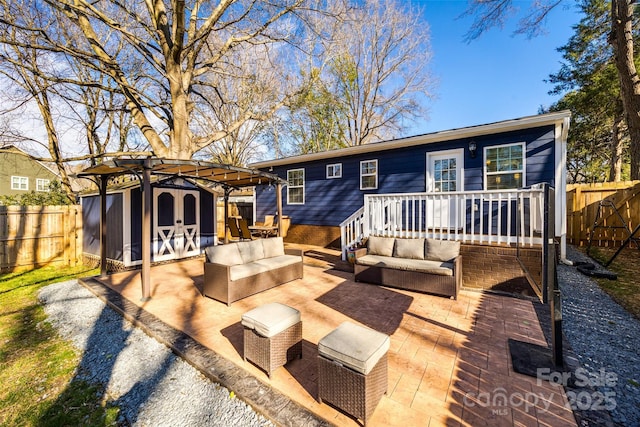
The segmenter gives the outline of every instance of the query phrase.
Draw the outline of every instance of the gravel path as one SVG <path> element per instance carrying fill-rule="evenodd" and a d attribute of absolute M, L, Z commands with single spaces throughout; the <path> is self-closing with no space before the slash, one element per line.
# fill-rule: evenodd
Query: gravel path
<path fill-rule="evenodd" d="M 577 271 L 575 267 L 560 265 L 558 269 L 558 276 L 562 294 L 563 331 L 585 371 L 581 374 L 582 382 L 588 376 L 595 388 L 606 398 L 600 404 L 608 408 L 614 422 L 621 426 L 640 426 L 640 321 L 626 311 L 597 286 L 591 278 Z M 599 403 L 596 396 L 586 394 L 575 396 L 575 403 L 585 408 Z M 592 262 L 587 256 L 568 245 L 567 256 L 570 260 Z"/>
<path fill-rule="evenodd" d="M 194 368 L 172 353 L 168 348 L 129 323 L 74 280 L 47 286 L 40 291 L 39 297 L 51 322 L 65 339 L 69 339 L 83 354 L 75 378 L 106 385 L 107 400 L 121 408 L 119 421 L 122 425 L 145 426 L 273 426 L 271 422 L 255 412 L 245 403 L 232 397 L 229 390 L 210 381 Z"/>

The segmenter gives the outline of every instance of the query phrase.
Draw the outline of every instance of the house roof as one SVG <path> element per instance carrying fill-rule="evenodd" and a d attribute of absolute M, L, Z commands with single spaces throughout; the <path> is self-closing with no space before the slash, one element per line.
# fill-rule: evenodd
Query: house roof
<path fill-rule="evenodd" d="M 253 169 L 213 163 L 204 161 L 151 158 L 143 159 L 119 158 L 94 166 L 85 169 L 76 175 L 80 177 L 103 176 L 117 176 L 130 174 L 140 177 L 146 168 L 152 175 L 163 176 L 175 176 L 193 180 L 202 180 L 214 183 L 228 189 L 234 189 L 270 183 L 277 183 L 286 184 L 286 181 L 273 174 Z"/>
<path fill-rule="evenodd" d="M 60 176 L 59 172 L 55 168 L 40 160 L 34 159 L 30 154 L 16 146 L 11 144 L 6 144 L 1 146 L 0 147 L 0 151 L 4 152 L 23 156 L 30 159 L 34 161 L 54 175 L 58 177 Z"/>
<path fill-rule="evenodd" d="M 563 139 L 566 140 L 566 132 L 571 113 L 568 109 L 558 112 L 530 116 L 487 124 L 442 131 L 386 141 L 379 142 L 309 154 L 293 156 L 272 160 L 253 163 L 249 166 L 260 169 L 270 167 L 346 156 L 421 145 L 443 142 L 456 139 L 469 138 L 498 133 L 551 125 L 565 125 Z"/>

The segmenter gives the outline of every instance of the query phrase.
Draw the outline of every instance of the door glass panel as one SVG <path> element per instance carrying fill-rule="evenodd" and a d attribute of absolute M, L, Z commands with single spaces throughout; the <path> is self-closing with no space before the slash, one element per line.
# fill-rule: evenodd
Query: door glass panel
<path fill-rule="evenodd" d="M 163 193 L 157 198 L 158 208 L 158 226 L 174 226 L 174 196 L 169 193 Z"/>
<path fill-rule="evenodd" d="M 183 203 L 183 208 L 184 224 L 187 225 L 196 224 L 196 197 L 192 194 L 188 194 L 184 196 Z"/>
<path fill-rule="evenodd" d="M 441 192 L 457 191 L 456 178 L 457 180 L 456 167 L 456 158 L 448 158 L 450 159 L 434 160 L 434 189 L 436 192 L 443 191 Z"/>

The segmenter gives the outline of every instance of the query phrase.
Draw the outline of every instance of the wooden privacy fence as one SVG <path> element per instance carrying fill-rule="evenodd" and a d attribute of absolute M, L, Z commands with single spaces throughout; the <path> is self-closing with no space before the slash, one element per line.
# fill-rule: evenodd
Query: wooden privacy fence
<path fill-rule="evenodd" d="M 82 251 L 82 223 L 81 206 L 0 206 L 0 272 L 7 272 L 51 264 L 63 266 L 74 266 L 81 263 Z"/>
<path fill-rule="evenodd" d="M 627 181 L 627 182 L 588 184 L 571 184 L 567 186 L 567 242 L 577 245 L 588 245 L 590 234 L 594 229 L 592 246 L 619 247 L 629 235 L 628 230 L 633 231 L 640 222 L 640 181 Z M 597 227 L 593 227 L 597 220 Z"/>

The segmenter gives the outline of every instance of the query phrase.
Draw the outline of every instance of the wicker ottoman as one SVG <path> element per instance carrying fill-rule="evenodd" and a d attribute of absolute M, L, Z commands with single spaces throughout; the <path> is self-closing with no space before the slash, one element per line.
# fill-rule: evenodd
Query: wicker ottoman
<path fill-rule="evenodd" d="M 345 322 L 318 342 L 318 395 L 320 403 L 324 401 L 341 409 L 352 416 L 363 421 L 364 425 L 373 413 L 382 396 L 387 390 L 387 353 L 390 343 L 388 335 L 349 322 Z"/>
<path fill-rule="evenodd" d="M 244 328 L 244 361 L 249 360 L 265 371 L 269 377 L 272 371 L 298 356 L 302 358 L 302 323 L 299 311 L 286 305 L 278 303 L 270 303 L 258 307 L 242 315 L 241 322 Z"/>

